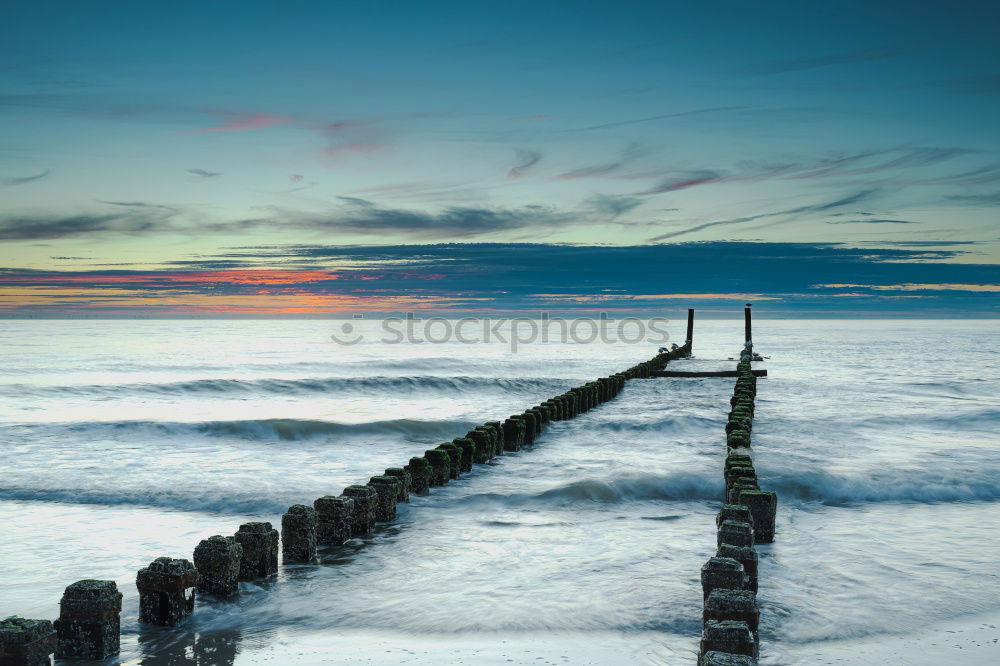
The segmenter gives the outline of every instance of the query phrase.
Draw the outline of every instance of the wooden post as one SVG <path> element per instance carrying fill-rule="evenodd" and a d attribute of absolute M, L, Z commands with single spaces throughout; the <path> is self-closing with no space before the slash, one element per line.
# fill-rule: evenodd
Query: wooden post
<path fill-rule="evenodd" d="M 687 321 L 686 344 L 693 345 L 694 312 L 694 308 L 688 308 Z"/>
<path fill-rule="evenodd" d="M 752 340 L 751 311 L 751 304 L 747 303 L 744 311 L 745 315 L 745 342 L 751 342 Z"/>

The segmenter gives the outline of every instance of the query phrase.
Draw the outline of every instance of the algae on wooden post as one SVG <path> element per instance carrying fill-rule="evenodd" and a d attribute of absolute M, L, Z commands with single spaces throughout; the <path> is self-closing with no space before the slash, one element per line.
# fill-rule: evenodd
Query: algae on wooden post
<path fill-rule="evenodd" d="M 159 557 L 137 573 L 136 583 L 140 596 L 140 622 L 163 626 L 175 626 L 193 611 L 194 601 L 193 589 L 197 584 L 198 572 L 189 560 L 179 558 Z"/>
<path fill-rule="evenodd" d="M 235 597 L 238 593 L 238 581 L 243 548 L 233 537 L 225 537 L 218 534 L 200 542 L 194 550 L 193 561 L 199 575 L 197 591 L 202 594 L 210 594 L 225 598 Z"/>
<path fill-rule="evenodd" d="M 746 588 L 746 576 L 742 564 L 734 559 L 719 557 L 711 557 L 701 569 L 701 579 L 703 591 L 703 597 L 707 599 L 712 590 L 719 589 L 735 589 L 740 590 Z"/>
<path fill-rule="evenodd" d="M 118 590 L 115 581 L 85 579 L 74 583 L 66 588 L 60 601 L 60 615 L 54 624 L 58 637 L 57 658 L 73 658 L 97 660 L 118 654 L 120 649 L 120 615 L 123 595 Z"/>
<path fill-rule="evenodd" d="M 411 477 L 411 492 L 420 495 L 428 495 L 431 484 L 431 479 L 433 472 L 431 465 L 425 457 L 412 457 L 406 467 Z"/>
<path fill-rule="evenodd" d="M 306 505 L 298 504 L 291 506 L 282 517 L 282 528 L 281 533 L 283 560 L 287 563 L 309 563 L 315 560 L 317 549 L 316 529 L 317 525 L 317 514 L 314 508 Z"/>
<path fill-rule="evenodd" d="M 351 498 L 354 502 L 354 512 L 351 523 L 351 533 L 353 537 L 365 536 L 371 533 L 374 528 L 376 520 L 376 491 L 368 485 L 353 485 L 346 488 L 342 491 L 342 497 Z"/>
<path fill-rule="evenodd" d="M 332 546 L 341 545 L 351 538 L 351 526 L 354 510 L 354 500 L 349 497 L 324 496 L 315 500 L 313 505 L 317 515 L 316 539 L 318 545 Z"/>
<path fill-rule="evenodd" d="M 0 621 L 0 664 L 12 666 L 48 666 L 50 662 L 50 655 L 57 650 L 57 636 L 51 621 L 40 619 L 29 619 L 12 616 Z M 108 655 L 117 653 L 117 642 L 114 652 L 108 653 Z"/>
<path fill-rule="evenodd" d="M 250 522 L 241 525 L 234 536 L 235 541 L 242 547 L 242 555 L 240 563 L 239 580 L 248 581 L 267 577 L 277 572 L 278 568 L 279 533 L 272 526 L 270 522 Z"/>

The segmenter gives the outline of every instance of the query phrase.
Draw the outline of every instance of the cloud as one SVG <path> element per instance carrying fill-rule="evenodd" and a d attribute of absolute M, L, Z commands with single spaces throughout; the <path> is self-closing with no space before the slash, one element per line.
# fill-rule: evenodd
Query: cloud
<path fill-rule="evenodd" d="M 21 240 L 77 237 L 112 233 L 121 234 L 145 234 L 176 230 L 172 220 L 182 211 L 172 207 L 142 202 L 99 201 L 97 202 L 114 207 L 111 213 L 86 213 L 62 216 L 53 214 L 43 215 L 12 215 L 0 218 L 0 240 Z"/>
<path fill-rule="evenodd" d="M 639 194 L 654 194 L 677 191 L 701 185 L 723 182 L 728 179 L 724 172 L 709 170 L 701 170 L 686 173 L 678 177 L 667 180 L 652 188 Z"/>
<path fill-rule="evenodd" d="M 286 116 L 264 113 L 247 113 L 218 111 L 213 113 L 227 120 L 220 125 L 193 130 L 193 132 L 200 133 L 246 131 L 288 124 L 292 119 Z"/>
<path fill-rule="evenodd" d="M 508 170 L 507 177 L 513 179 L 522 177 L 527 170 L 536 164 L 542 159 L 542 155 L 534 151 L 518 149 L 516 151 L 516 158 L 517 162 L 515 166 Z"/>
<path fill-rule="evenodd" d="M 81 215 L 64 217 L 44 216 L 9 217 L 0 221 L 0 239 L 8 240 L 46 239 L 79 236 L 103 232 L 136 233 L 154 230 L 157 225 L 157 221 L 119 214 L 108 214 L 104 215 Z"/>
<path fill-rule="evenodd" d="M 309 231 L 330 232 L 348 232 L 363 235 L 399 234 L 420 238 L 464 238 L 510 231 L 538 232 L 579 221 L 578 215 L 557 212 L 546 207 L 530 205 L 515 209 L 497 209 L 453 206 L 436 213 L 380 207 L 369 201 L 346 198 L 349 207 L 326 214 L 308 214 L 274 210 L 273 219 L 266 218 L 236 223 L 245 227 L 263 226 L 271 228 L 278 224 Z"/>
<path fill-rule="evenodd" d="M 200 257 L 155 270 L 117 269 L 44 271 L 0 268 L 0 309 L 10 312 L 63 307 L 63 299 L 72 298 L 81 309 L 96 312 L 113 306 L 126 313 L 147 312 L 316 314 L 333 311 L 387 311 L 428 310 L 535 313 L 543 311 L 638 313 L 699 306 L 736 315 L 749 294 L 773 312 L 835 314 L 849 307 L 875 314 L 905 310 L 927 313 L 996 313 L 997 265 L 947 261 L 969 255 L 960 249 L 848 247 L 839 244 L 699 242 L 630 246 L 607 246 L 521 243 L 447 243 L 416 245 L 300 245 L 233 248 L 218 255 Z M 919 305 L 899 297 L 920 295 Z"/>
<path fill-rule="evenodd" d="M 894 219 L 872 218 L 867 219 L 853 220 L 829 220 L 825 222 L 828 224 L 919 224 L 918 222 Z"/>
<path fill-rule="evenodd" d="M 773 212 L 741 217 L 732 219 L 708 222 L 684 229 L 659 235 L 650 239 L 651 242 L 662 241 L 714 227 L 740 224 L 766 218 L 823 212 L 860 202 L 871 198 L 877 194 L 878 190 L 872 189 L 856 192 L 827 203 L 804 206 Z"/>
<path fill-rule="evenodd" d="M 49 176 L 51 172 L 48 168 L 41 172 L 41 173 L 29 176 L 0 179 L 0 184 L 7 186 L 14 186 L 21 185 L 41 180 Z"/>
<path fill-rule="evenodd" d="M 561 174 L 555 177 L 561 180 L 570 180 L 603 176 L 619 170 L 630 162 L 638 158 L 644 153 L 637 144 L 633 143 L 626 147 L 618 160 L 605 164 L 578 168 Z"/>
<path fill-rule="evenodd" d="M 643 200 L 635 197 L 604 195 L 597 195 L 589 199 L 585 202 L 600 214 L 615 218 L 641 205 Z"/>
<path fill-rule="evenodd" d="M 995 193 L 964 195 L 953 195 L 945 197 L 949 201 L 954 202 L 959 204 L 977 206 L 1000 206 L 1000 192 L 993 192 Z"/>
<path fill-rule="evenodd" d="M 223 174 L 220 172 L 215 172 L 202 169 L 198 168 L 187 169 L 187 172 L 193 175 L 197 176 L 201 178 L 210 178 L 217 177 Z"/>
<path fill-rule="evenodd" d="M 837 65 L 877 61 L 901 56 L 914 52 L 914 48 L 887 48 L 883 47 L 836 54 L 779 60 L 753 65 L 749 65 L 736 70 L 736 74 L 747 75 L 768 75 L 822 68 Z"/>
<path fill-rule="evenodd" d="M 640 118 L 611 122 L 571 129 L 563 130 L 565 132 L 580 132 L 601 130 L 674 118 L 678 118 L 730 112 L 744 110 L 752 108 L 748 106 L 722 106 L 718 107 L 714 107 L 662 114 Z"/>

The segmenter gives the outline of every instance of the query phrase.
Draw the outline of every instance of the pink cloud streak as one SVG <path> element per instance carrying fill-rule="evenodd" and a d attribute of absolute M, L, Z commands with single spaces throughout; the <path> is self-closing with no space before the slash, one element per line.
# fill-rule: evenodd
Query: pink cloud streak
<path fill-rule="evenodd" d="M 231 118 L 226 122 L 217 126 L 193 130 L 198 133 L 211 132 L 220 132 L 243 131 L 258 129 L 287 124 L 292 121 L 290 117 L 280 115 L 264 113 L 222 113 L 218 115 Z"/>

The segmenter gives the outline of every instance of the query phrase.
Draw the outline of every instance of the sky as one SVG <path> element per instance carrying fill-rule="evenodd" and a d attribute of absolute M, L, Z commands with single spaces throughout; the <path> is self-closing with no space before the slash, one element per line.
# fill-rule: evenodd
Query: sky
<path fill-rule="evenodd" d="M 777 315 L 849 313 L 1000 317 L 1000 41 L 996 37 L 1000 6 L 991 2 L 690 3 L 686 2 L 137 2 L 9 2 L 0 12 L 0 315 L 336 315 L 423 310 L 460 312 L 653 311 L 694 305 L 727 311 L 750 299 Z"/>

